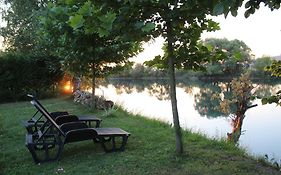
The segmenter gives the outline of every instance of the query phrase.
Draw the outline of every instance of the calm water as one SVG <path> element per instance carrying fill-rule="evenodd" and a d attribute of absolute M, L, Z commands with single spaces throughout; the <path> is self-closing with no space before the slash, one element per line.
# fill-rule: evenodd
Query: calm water
<path fill-rule="evenodd" d="M 190 129 L 195 132 L 203 133 L 209 137 L 221 138 L 226 138 L 228 133 L 232 131 L 231 119 L 220 112 L 216 107 L 219 103 L 211 98 L 212 93 L 221 93 L 227 87 L 228 82 L 201 82 L 183 83 L 177 83 L 177 97 L 179 114 L 181 127 L 186 129 Z M 150 81 L 136 82 L 113 80 L 100 86 L 96 93 L 104 96 L 109 99 L 122 106 L 129 111 L 136 114 L 141 114 L 150 118 L 157 119 L 168 123 L 172 123 L 172 118 L 171 103 L 169 99 L 168 90 L 165 82 L 154 82 Z M 261 105 L 260 100 L 256 100 L 251 103 L 259 106 L 249 109 L 245 114 L 246 116 L 243 122 L 241 135 L 238 142 L 239 146 L 245 148 L 250 154 L 262 156 L 266 154 L 270 157 L 278 161 L 281 159 L 281 107 L 277 107 L 275 104 L 269 105 Z M 254 92 L 260 95 L 268 95 L 281 89 L 281 84 L 276 83 L 267 84 L 255 83 Z"/>

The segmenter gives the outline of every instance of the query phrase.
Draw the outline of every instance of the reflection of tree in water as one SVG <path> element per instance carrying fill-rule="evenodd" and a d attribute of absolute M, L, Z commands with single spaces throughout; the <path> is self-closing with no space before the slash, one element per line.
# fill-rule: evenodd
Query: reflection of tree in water
<path fill-rule="evenodd" d="M 160 100 L 164 100 L 168 98 L 169 98 L 169 88 L 168 84 L 166 80 L 118 80 L 114 79 L 116 80 L 110 80 L 110 84 L 112 84 L 116 89 L 117 94 L 125 93 L 130 94 L 135 91 L 139 93 L 144 91 L 147 90 L 150 95 L 153 96 L 157 97 Z"/>
<path fill-rule="evenodd" d="M 224 113 L 220 110 L 219 109 L 220 103 L 220 99 L 218 98 L 219 94 L 222 94 L 222 89 L 217 82 L 213 82 L 215 83 L 210 83 L 206 84 L 202 87 L 200 87 L 200 92 L 194 96 L 195 100 L 195 102 L 194 106 L 201 116 L 205 116 L 208 118 L 214 118 L 220 116 L 222 116 Z"/>
<path fill-rule="evenodd" d="M 156 97 L 159 100 L 168 100 L 170 99 L 169 92 L 169 85 L 160 85 L 156 83 L 154 84 L 153 84 L 149 87 L 147 87 L 148 91 L 148 93 L 152 96 Z"/>
<path fill-rule="evenodd" d="M 134 90 L 134 87 L 132 86 L 118 85 L 114 87 L 116 88 L 116 94 L 119 95 L 123 93 L 131 94 Z"/>
<path fill-rule="evenodd" d="M 193 94 L 193 87 L 195 87 L 189 84 L 182 83 L 178 83 L 177 86 L 178 87 L 182 88 L 183 90 L 184 88 L 184 92 L 186 92 L 188 94 Z"/>
<path fill-rule="evenodd" d="M 259 97 L 267 97 L 278 92 L 279 89 L 280 91 L 280 86 L 278 87 L 279 86 L 274 86 L 267 84 L 257 84 L 259 85 L 255 85 L 255 95 Z"/>
<path fill-rule="evenodd" d="M 238 78 L 233 80 L 234 81 L 223 83 L 214 83 L 206 84 L 200 88 L 200 92 L 195 95 L 195 109 L 198 111 L 200 115 L 208 117 L 208 118 L 221 116 L 230 117 L 231 119 L 232 131 L 226 134 L 229 142 L 237 143 L 242 133 L 242 126 L 246 111 L 251 108 L 256 106 L 251 103 L 251 98 L 254 94 L 253 93 L 253 89 L 254 87 L 252 83 L 249 79 L 249 76 L 245 74 Z M 275 89 L 272 86 L 264 84 L 255 85 L 255 94 L 263 95 L 270 94 L 270 91 Z"/>
<path fill-rule="evenodd" d="M 169 86 L 167 80 L 111 80 L 110 83 L 111 84 L 116 88 L 117 94 L 126 93 L 130 94 L 131 93 L 136 90 L 136 92 L 139 92 L 148 91 L 149 95 L 155 97 L 159 100 L 168 100 L 170 99 L 169 92 Z M 192 87 L 197 85 L 193 83 L 192 85 L 187 85 L 183 83 L 178 83 L 177 87 L 181 87 L 182 88 L 188 93 L 192 92 Z"/>
<path fill-rule="evenodd" d="M 116 93 L 119 94 L 125 93 L 130 94 L 135 91 L 138 92 L 143 92 L 144 90 L 146 85 L 144 83 L 133 80 L 114 80 L 116 79 L 112 80 L 111 79 L 110 84 L 112 84 L 116 89 Z"/>

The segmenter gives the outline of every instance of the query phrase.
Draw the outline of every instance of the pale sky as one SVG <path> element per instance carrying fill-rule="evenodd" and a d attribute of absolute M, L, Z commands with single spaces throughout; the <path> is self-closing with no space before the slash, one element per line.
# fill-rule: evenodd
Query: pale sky
<path fill-rule="evenodd" d="M 224 16 L 215 17 L 213 18 L 215 21 L 220 23 L 221 30 L 219 31 L 209 33 L 205 33 L 202 35 L 202 39 L 211 37 L 220 38 L 226 38 L 230 40 L 236 39 L 244 41 L 252 50 L 253 54 L 255 54 L 256 58 L 260 57 L 264 55 L 273 56 L 277 56 L 281 55 L 281 10 L 277 10 L 273 11 L 266 7 L 262 7 L 247 19 L 244 16 L 244 10 L 240 9 L 237 17 L 232 17 L 230 14 L 225 20 Z"/>

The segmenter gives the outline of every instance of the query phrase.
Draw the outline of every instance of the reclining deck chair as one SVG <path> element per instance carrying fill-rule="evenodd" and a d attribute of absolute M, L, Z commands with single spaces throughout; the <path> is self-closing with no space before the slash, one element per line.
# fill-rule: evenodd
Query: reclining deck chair
<path fill-rule="evenodd" d="M 102 120 L 99 118 L 95 116 L 84 116 L 68 115 L 70 114 L 66 111 L 58 111 L 54 112 L 51 112 L 49 113 L 52 118 L 59 124 L 76 121 L 84 121 L 90 127 L 92 126 L 92 122 L 95 122 L 95 127 L 99 127 Z M 38 131 L 40 127 L 45 127 L 46 123 L 47 125 L 46 121 L 42 120 L 43 118 L 43 116 L 42 113 L 39 117 L 37 116 L 39 112 L 38 109 L 33 116 L 28 120 L 23 122 L 24 127 L 27 129 L 28 133 L 33 133 Z M 27 96 L 31 98 L 40 106 L 41 106 L 42 110 L 44 110 L 48 112 L 40 102 L 32 95 L 28 94 Z"/>
<path fill-rule="evenodd" d="M 71 122 L 58 125 L 47 111 L 43 110 L 42 106 L 38 104 L 35 100 L 30 101 L 36 108 L 51 124 L 43 130 L 39 130 L 33 134 L 29 133 L 26 134 L 26 145 L 32 156 L 35 163 L 41 163 L 60 159 L 64 145 L 68 143 L 81 141 L 88 140 L 92 140 L 97 142 L 101 144 L 105 152 L 109 152 L 124 151 L 130 133 L 127 132 L 119 128 L 89 128 L 88 125 L 83 122 Z M 51 127 L 55 128 L 56 132 L 48 132 Z M 41 146 L 43 148 L 40 150 L 36 149 L 37 146 Z M 57 147 L 57 150 L 54 148 Z M 39 157 L 41 154 L 41 158 Z"/>

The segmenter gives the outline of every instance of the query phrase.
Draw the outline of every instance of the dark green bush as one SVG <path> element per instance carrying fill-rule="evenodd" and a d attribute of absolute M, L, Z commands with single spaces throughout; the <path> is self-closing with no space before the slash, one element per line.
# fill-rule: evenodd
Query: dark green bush
<path fill-rule="evenodd" d="M 26 98 L 26 93 L 31 93 L 41 97 L 48 96 L 54 91 L 54 89 L 63 76 L 63 72 L 61 68 L 60 60 L 56 57 L 43 55 L 38 56 L 34 55 L 25 55 L 17 53 L 4 53 L 0 55 L 0 102 L 5 102 L 23 100 Z"/>

